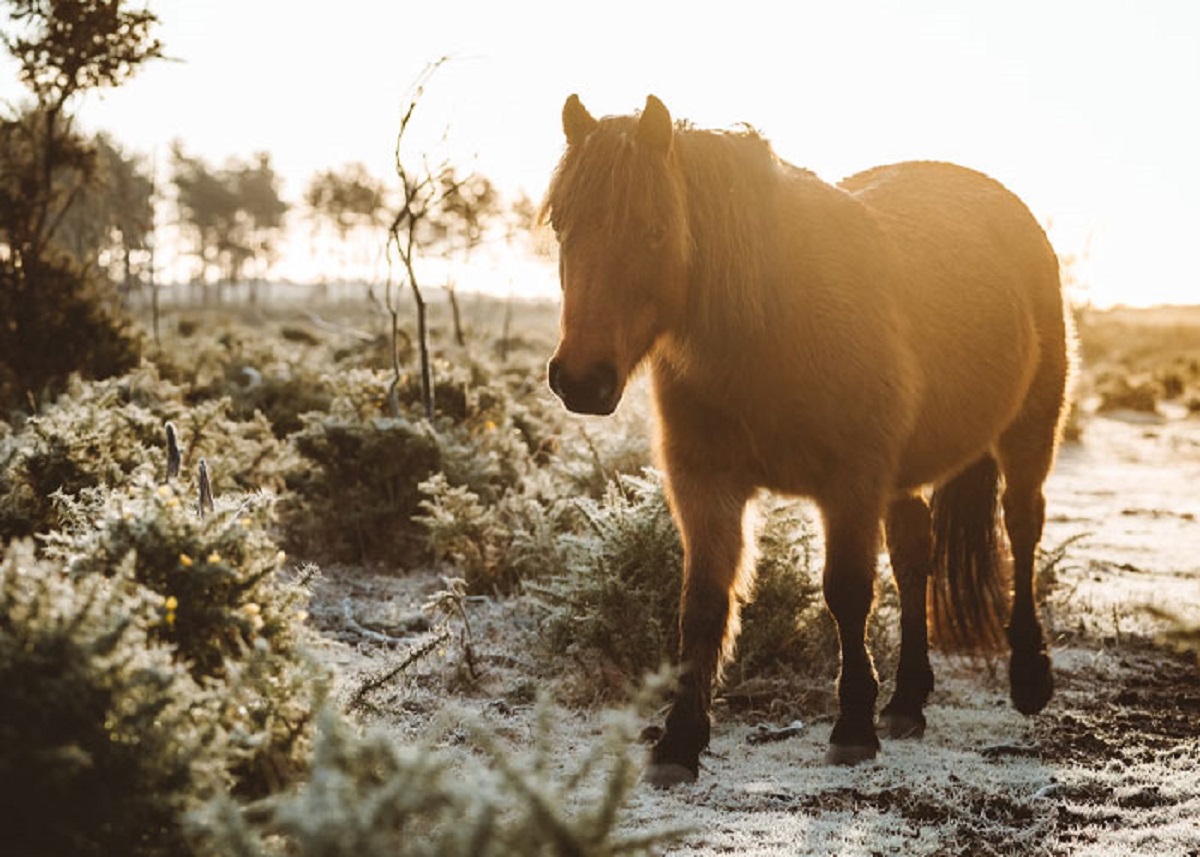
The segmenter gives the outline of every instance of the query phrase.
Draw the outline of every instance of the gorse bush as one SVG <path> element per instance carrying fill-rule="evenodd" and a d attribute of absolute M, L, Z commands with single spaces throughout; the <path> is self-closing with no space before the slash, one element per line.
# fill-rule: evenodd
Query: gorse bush
<path fill-rule="evenodd" d="M 418 486 L 438 473 L 452 486 L 463 488 L 482 503 L 493 504 L 518 487 L 535 466 L 529 439 L 545 429 L 527 410 L 515 406 L 506 392 L 487 378 L 482 369 L 469 367 L 442 368 L 434 422 L 428 422 L 420 411 L 417 384 L 409 375 L 400 380 L 400 415 L 389 414 L 389 376 L 381 371 L 355 370 L 342 377 L 328 413 L 303 416 L 303 428 L 289 436 L 303 462 L 289 473 L 282 517 L 290 548 L 311 556 L 348 561 L 391 561 L 410 567 L 431 558 L 426 533 L 417 520 L 424 497 Z M 524 419 L 524 429 L 516 427 L 514 414 Z"/>
<path fill-rule="evenodd" d="M 561 535 L 558 544 L 564 571 L 533 589 L 545 604 L 544 639 L 547 650 L 572 662 L 572 670 L 586 675 L 589 687 L 604 696 L 625 692 L 630 679 L 658 667 L 674 655 L 678 638 L 678 600 L 683 553 L 681 543 L 662 491 L 661 476 L 649 470 L 642 477 L 624 476 L 612 482 L 601 501 L 583 497 L 575 504 L 580 516 L 579 530 Z M 598 686 L 596 674 L 605 679 Z"/>
<path fill-rule="evenodd" d="M 75 578 L 112 577 L 122 570 L 155 596 L 145 634 L 153 641 L 165 645 L 198 682 L 224 685 L 222 723 L 230 739 L 229 762 L 235 787 L 245 793 L 264 794 L 295 777 L 311 731 L 311 710 L 322 691 L 319 671 L 301 660 L 298 635 L 309 595 L 299 581 L 285 576 L 284 555 L 267 534 L 271 521 L 271 501 L 266 495 L 219 498 L 215 512 L 201 518 L 192 499 L 143 475 L 120 492 L 92 492 L 80 500 L 62 501 L 70 507 L 65 516 L 76 528 L 47 536 L 47 553 L 64 561 Z"/>
<path fill-rule="evenodd" d="M 359 561 L 386 559 L 409 565 L 422 556 L 423 541 L 412 519 L 420 502 L 419 483 L 439 470 L 442 455 L 436 438 L 424 423 L 406 418 L 379 417 L 364 421 L 330 417 L 313 418 L 291 438 L 308 465 L 291 473 L 282 511 L 290 549 L 320 558 Z"/>
<path fill-rule="evenodd" d="M 520 488 L 508 491 L 495 502 L 487 503 L 465 486 L 451 484 L 444 474 L 439 472 L 418 486 L 425 498 L 420 502 L 421 514 L 414 520 L 425 529 L 426 542 L 435 560 L 448 563 L 461 575 L 472 593 L 505 594 L 514 592 L 522 581 L 537 581 L 562 571 L 560 536 L 573 507 L 570 501 L 548 497 L 541 493 L 545 480 L 535 474 L 523 481 Z"/>
<path fill-rule="evenodd" d="M 203 519 L 198 515 L 193 498 L 181 496 L 175 487 L 143 479 L 126 492 L 108 492 L 100 509 L 75 502 L 67 518 L 92 520 L 90 527 L 48 537 L 54 553 L 69 559 L 73 575 L 112 574 L 130 556 L 134 579 L 163 598 L 162 620 L 151 632 L 154 637 L 172 645 L 197 678 L 220 675 L 225 661 L 261 641 L 275 651 L 290 654 L 296 647 L 294 616 L 304 610 L 307 594 L 300 586 L 289 585 L 280 576 L 285 557 L 266 533 L 271 520 L 271 497 L 264 495 L 222 499 L 219 510 Z"/>
<path fill-rule="evenodd" d="M 560 759 L 550 737 L 549 708 L 541 707 L 531 752 L 518 753 L 485 727 L 467 724 L 473 757 L 421 744 L 401 746 L 379 732 L 358 736 L 345 721 L 328 712 L 323 716 L 311 764 L 310 782 L 250 813 L 220 798 L 192 817 L 193 836 L 200 854 L 254 857 L 284 853 L 298 857 L 532 857 L 539 855 L 635 855 L 655 853 L 679 834 L 668 830 L 625 832 L 619 829 L 623 807 L 636 778 L 636 768 L 629 752 L 634 730 L 631 717 L 614 720 L 603 739 L 563 775 L 554 773 Z"/>
<path fill-rule="evenodd" d="M 0 804 L 4 809 L 3 853 L 13 855 L 153 855 L 186 853 L 179 822 L 183 811 L 198 804 L 218 783 L 224 738 L 217 721 L 213 697 L 196 683 L 165 647 L 155 645 L 144 631 L 143 617 L 153 610 L 150 594 L 133 583 L 127 563 L 108 577 L 73 578 L 58 564 L 36 558 L 29 543 L 13 543 L 0 561 L 0 740 Z"/>
<path fill-rule="evenodd" d="M 36 416 L 25 421 L 13 434 L 0 440 L 0 531 L 12 537 L 46 532 L 60 526 L 59 509 L 52 500 L 54 495 L 77 496 L 87 488 L 124 486 L 138 468 L 148 468 L 160 479 L 166 480 L 165 422 L 174 421 L 182 448 L 184 468 L 191 469 L 205 456 L 214 472 L 214 487 L 217 492 L 282 488 L 284 473 L 294 465 L 294 453 L 273 436 L 270 425 L 260 414 L 245 422 L 233 419 L 228 398 L 187 406 L 181 389 L 161 379 L 152 364 L 145 363 L 125 376 L 99 381 L 73 380 L 63 395 Z"/>
<path fill-rule="evenodd" d="M 762 674 L 778 667 L 800 669 L 818 674 L 836 672 L 838 647 L 836 627 L 825 606 L 820 571 L 811 524 L 797 512 L 794 503 L 771 506 L 764 518 L 758 538 L 759 552 L 753 589 L 749 600 L 742 611 L 742 625 L 734 668 L 742 675 Z"/>
<path fill-rule="evenodd" d="M 541 601 L 544 615 L 540 632 L 547 664 L 586 683 L 586 692 L 605 697 L 621 695 L 636 676 L 673 658 L 678 645 L 678 615 L 683 557 L 682 546 L 663 493 L 661 475 L 649 469 L 640 477 L 619 476 L 600 500 L 580 498 L 555 518 L 554 553 L 557 571 L 529 586 Z M 788 504 L 771 505 L 760 527 L 754 586 L 742 613 L 741 630 L 731 671 L 743 678 L 776 673 L 816 672 L 824 678 L 837 670 L 836 630 L 824 606 L 819 573 L 815 568 L 812 526 Z"/>

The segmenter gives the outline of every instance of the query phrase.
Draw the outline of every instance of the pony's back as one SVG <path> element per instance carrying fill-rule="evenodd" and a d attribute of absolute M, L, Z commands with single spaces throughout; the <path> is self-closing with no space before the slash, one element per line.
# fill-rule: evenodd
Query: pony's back
<path fill-rule="evenodd" d="M 888 284 L 909 334 L 907 338 L 917 370 L 917 383 L 924 390 L 915 427 L 902 460 L 900 483 L 905 487 L 937 481 L 977 458 L 995 437 L 994 425 L 1010 423 L 1021 409 L 1036 375 L 1065 376 L 1067 359 L 1064 315 L 1057 259 L 1037 220 L 1014 194 L 984 174 L 951 164 L 935 162 L 909 162 L 872 169 L 846 179 L 839 185 L 872 212 L 888 243 L 894 280 Z M 994 379 L 985 390 L 980 378 Z"/>

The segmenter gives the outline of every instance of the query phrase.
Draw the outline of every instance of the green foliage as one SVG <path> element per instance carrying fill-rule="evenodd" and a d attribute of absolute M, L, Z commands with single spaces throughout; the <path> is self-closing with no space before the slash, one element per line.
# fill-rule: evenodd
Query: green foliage
<path fill-rule="evenodd" d="M 361 368 L 342 374 L 327 414 L 310 414 L 303 418 L 304 428 L 289 437 L 306 463 L 288 477 L 289 497 L 285 498 L 284 522 L 292 549 L 325 558 L 362 561 L 386 559 L 410 566 L 429 557 L 429 543 L 420 522 L 423 496 L 419 485 L 440 472 L 449 486 L 459 486 L 485 506 L 501 503 L 508 492 L 518 491 L 533 463 L 525 433 L 515 425 L 515 414 L 528 414 L 513 403 L 504 385 L 480 366 L 440 364 L 435 420 L 431 423 L 420 416 L 420 390 L 417 378 L 406 375 L 399 390 L 399 416 L 385 416 L 388 384 L 385 374 Z M 529 418 L 528 431 L 537 432 Z"/>
<path fill-rule="evenodd" d="M 311 669 L 299 662 L 298 626 L 307 604 L 307 590 L 284 575 L 284 555 L 266 533 L 271 522 L 271 500 L 262 495 L 245 498 L 239 503 L 223 498 L 215 512 L 201 519 L 190 496 L 180 496 L 174 488 L 141 476 L 123 492 L 89 492 L 82 500 L 64 501 L 75 531 L 48 535 L 49 553 L 68 560 L 71 573 L 77 578 L 112 577 L 125 568 L 133 580 L 157 596 L 147 635 L 153 642 L 167 646 L 198 682 L 226 684 L 221 721 L 230 734 L 233 776 L 239 791 L 263 794 L 295 777 L 310 728 L 311 705 L 318 692 Z"/>
<path fill-rule="evenodd" d="M 324 714 L 312 762 L 312 779 L 297 791 L 272 801 L 261 810 L 245 814 L 227 800 L 216 800 L 194 818 L 193 832 L 202 854 L 254 857 L 284 853 L 301 857 L 418 857 L 533 857 L 537 855 L 630 855 L 653 853 L 679 834 L 663 830 L 634 833 L 620 831 L 621 811 L 635 780 L 635 765 L 628 752 L 634 727 L 630 717 L 610 725 L 605 740 L 600 741 L 564 775 L 554 776 L 561 751 L 552 745 L 549 707 L 540 708 L 532 752 L 518 754 L 485 727 L 467 724 L 476 756 L 467 759 L 425 744 L 398 746 L 393 738 L 377 733 L 360 736 L 330 712 Z"/>
<path fill-rule="evenodd" d="M 367 421 L 331 417 L 311 418 L 303 429 L 291 438 L 311 467 L 296 472 L 289 480 L 290 498 L 285 504 L 285 522 L 290 546 L 308 555 L 363 560 L 386 558 L 407 564 L 421 555 L 421 538 L 411 522 L 420 501 L 419 483 L 440 469 L 441 455 L 437 440 L 424 424 L 407 419 L 378 417 Z"/>
<path fill-rule="evenodd" d="M 107 378 L 133 368 L 139 359 L 141 343 L 130 327 L 103 296 L 102 286 L 94 273 L 87 272 L 68 259 L 59 256 L 52 261 L 38 261 L 18 270 L 0 262 L 0 413 L 7 413 L 45 395 L 54 395 L 73 371 L 92 378 Z M 0 245 L 4 242 L 5 230 L 0 226 Z"/>
<path fill-rule="evenodd" d="M 753 591 L 742 612 L 742 629 L 738 639 L 735 667 L 741 675 L 763 674 L 781 667 L 791 670 L 832 673 L 836 671 L 838 645 L 835 625 L 825 606 L 811 525 L 790 506 L 775 506 L 766 516 L 758 540 L 759 552 Z"/>
<path fill-rule="evenodd" d="M 165 422 L 172 421 L 179 433 L 185 470 L 192 471 L 202 456 L 208 458 L 216 492 L 281 488 L 284 473 L 295 459 L 289 449 L 274 437 L 270 424 L 260 414 L 242 422 L 231 418 L 232 402 L 225 398 L 185 406 L 180 389 L 161 380 L 152 365 L 145 363 L 127 375 L 102 381 L 72 380 L 67 392 L 40 414 L 27 420 L 17 433 L 0 440 L 0 530 L 14 536 L 48 532 L 63 523 L 52 495 L 78 496 L 86 489 L 102 486 L 117 488 L 127 484 L 135 471 L 145 467 L 165 479 L 166 457 Z"/>
<path fill-rule="evenodd" d="M 523 482 L 521 488 L 508 491 L 495 503 L 486 503 L 465 485 L 452 485 L 443 473 L 438 473 L 418 486 L 425 497 L 420 504 L 421 514 L 414 520 L 425 529 L 426 542 L 436 561 L 450 563 L 474 593 L 511 593 L 524 581 L 537 581 L 561 571 L 561 562 L 559 538 L 570 507 L 568 501 L 548 498 L 539 493 L 539 483 L 548 480 L 531 477 Z"/>
<path fill-rule="evenodd" d="M 547 650 L 577 663 L 582 661 L 589 685 L 596 686 L 595 674 L 613 678 L 606 692 L 622 692 L 628 679 L 657 668 L 674 654 L 678 637 L 677 623 L 682 547 L 662 491 L 661 478 L 650 470 L 640 477 L 622 476 L 612 482 L 601 501 L 582 497 L 576 505 L 582 521 L 580 531 L 562 535 L 559 540 L 564 572 L 534 588 L 547 605 L 544 637 Z"/>
<path fill-rule="evenodd" d="M 161 55 L 161 44 L 150 35 L 156 16 L 113 0 L 44 3 L 37 0 L 13 0 L 6 5 L 3 43 L 17 62 L 19 76 L 36 101 L 22 116 L 0 115 L 0 248 L 0 387 L 0 414 L 22 406 L 48 391 L 52 394 L 72 371 L 96 378 L 117 374 L 136 363 L 140 345 L 105 297 L 103 283 L 85 259 L 66 256 L 56 234 L 83 192 L 96 189 L 96 150 L 72 130 L 68 107 L 74 96 L 92 89 L 120 85 L 143 63 Z"/>
<path fill-rule="evenodd" d="M 634 677 L 674 657 L 678 643 L 678 609 L 681 585 L 682 546 L 662 490 L 661 477 L 649 469 L 640 477 L 623 475 L 612 481 L 602 499 L 580 498 L 553 518 L 551 530 L 553 572 L 528 585 L 540 598 L 546 612 L 540 633 L 548 664 L 571 675 L 586 676 L 586 692 L 604 697 L 621 695 Z M 819 573 L 814 569 L 813 536 L 808 522 L 787 505 L 777 505 L 770 508 L 759 534 L 754 588 L 742 611 L 742 626 L 731 670 L 742 678 L 817 672 L 826 677 L 836 672 L 837 633 L 824 605 Z M 546 557 L 545 543 L 538 551 Z"/>
<path fill-rule="evenodd" d="M 172 658 L 169 650 L 148 639 L 142 624 L 149 595 L 131 582 L 127 565 L 114 570 L 113 578 L 74 579 L 59 565 L 35 558 L 30 544 L 8 546 L 0 565 L 0 680 L 4 701 L 0 708 L 0 802 L 4 809 L 4 853 L 15 855 L 149 855 L 186 853 L 178 821 L 181 813 L 214 787 L 224 740 L 213 715 L 213 701 Z"/>

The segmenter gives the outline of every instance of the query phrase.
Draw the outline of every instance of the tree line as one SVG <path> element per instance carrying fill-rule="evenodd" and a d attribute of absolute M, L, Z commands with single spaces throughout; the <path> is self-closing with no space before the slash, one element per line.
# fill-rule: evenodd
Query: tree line
<path fill-rule="evenodd" d="M 409 248 L 423 256 L 466 257 L 492 236 L 511 244 L 533 224 L 537 207 L 526 195 L 506 201 L 487 177 L 444 165 L 420 187 L 425 200 L 414 217 L 412 186 L 398 163 L 396 176 L 384 181 L 357 162 L 319 171 L 310 178 L 298 203 L 282 198 L 280 178 L 267 151 L 214 164 L 176 143 L 171 146 L 165 182 L 148 156 L 128 151 L 110 135 L 81 132 L 74 114 L 82 96 L 91 91 L 119 86 L 164 53 L 154 31 L 159 21 L 143 0 L 6 0 L 0 8 L 0 43 L 17 62 L 19 78 L 29 94 L 24 104 L 0 104 L 0 412 L 17 405 L 32 408 L 73 370 L 95 378 L 116 374 L 136 362 L 141 345 L 124 312 L 123 296 L 154 283 L 156 235 L 167 225 L 179 236 L 182 255 L 192 258 L 191 282 L 214 286 L 269 279 L 279 259 L 285 232 L 305 221 L 345 274 L 350 247 L 373 247 L 378 255 L 395 238 L 397 225 L 405 222 Z"/>
<path fill-rule="evenodd" d="M 216 164 L 188 152 L 181 140 L 171 144 L 167 187 L 155 180 L 154 166 L 146 155 L 129 152 L 105 132 L 86 137 L 59 131 L 47 186 L 31 195 L 49 206 L 51 197 L 58 197 L 59 217 L 46 238 L 83 265 L 99 270 L 126 291 L 151 282 L 157 202 L 171 202 L 185 254 L 194 260 L 192 282 L 220 285 L 267 279 L 280 257 L 281 242 L 297 215 L 332 246 L 330 266 L 346 270 L 352 248 L 366 244 L 383 248 L 397 193 L 359 162 L 322 170 L 311 177 L 298 205 L 284 199 L 269 151 Z M 463 178 L 454 172 L 442 177 L 447 187 L 440 210 L 423 225 L 422 246 L 445 255 L 468 256 L 495 229 L 507 240 L 532 223 L 534 206 L 525 195 L 508 204 L 487 177 L 475 174 Z M 36 102 L 24 106 L 14 117 L 0 117 L 0 164 L 7 175 L 35 175 L 34 142 L 47 121 L 46 106 Z M 14 195 L 27 191 L 18 181 Z"/>

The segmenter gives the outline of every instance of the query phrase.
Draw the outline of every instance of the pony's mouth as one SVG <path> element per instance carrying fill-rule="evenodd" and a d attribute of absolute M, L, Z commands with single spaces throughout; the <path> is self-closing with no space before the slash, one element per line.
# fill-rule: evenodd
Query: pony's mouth
<path fill-rule="evenodd" d="M 551 389 L 572 413 L 605 416 L 614 412 L 621 398 L 622 388 L 615 367 L 608 363 L 600 363 L 578 376 L 569 374 L 558 359 L 550 360 L 548 371 L 548 381 Z"/>

